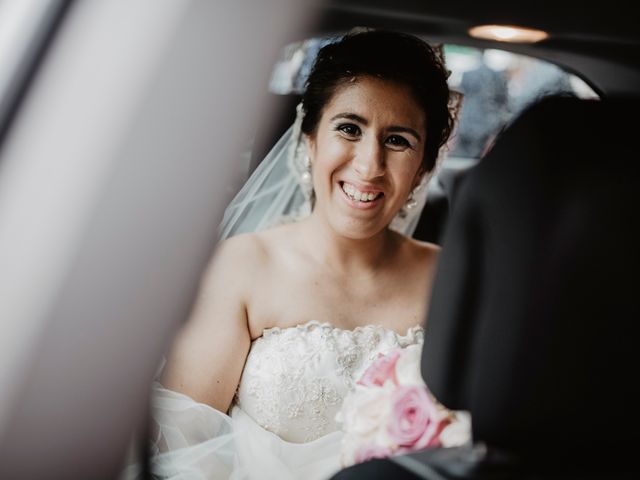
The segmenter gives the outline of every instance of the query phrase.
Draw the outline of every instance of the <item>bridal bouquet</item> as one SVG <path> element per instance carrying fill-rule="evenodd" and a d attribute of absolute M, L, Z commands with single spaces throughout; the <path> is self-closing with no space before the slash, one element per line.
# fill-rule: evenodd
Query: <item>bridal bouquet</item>
<path fill-rule="evenodd" d="M 335 420 L 342 424 L 344 434 L 342 448 L 342 462 L 345 467 L 374 458 L 379 458 L 408 453 L 430 447 L 447 447 L 461 445 L 471 440 L 470 421 L 467 412 L 455 412 L 448 410 L 435 399 L 427 388 L 420 373 L 421 345 L 413 345 L 406 348 L 394 350 L 386 354 L 380 354 L 366 370 L 358 381 L 353 392 L 348 394 Z"/>

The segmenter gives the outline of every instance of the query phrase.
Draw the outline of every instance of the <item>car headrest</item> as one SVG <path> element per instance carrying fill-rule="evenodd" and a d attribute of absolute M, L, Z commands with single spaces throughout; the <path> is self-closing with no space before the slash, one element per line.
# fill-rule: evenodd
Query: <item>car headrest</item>
<path fill-rule="evenodd" d="M 474 440 L 529 456 L 534 452 L 547 458 L 559 455 L 591 462 L 629 453 L 638 445 L 637 384 L 635 367 L 640 346 L 634 325 L 640 318 L 637 278 L 640 272 L 640 217 L 639 213 L 640 171 L 633 122 L 624 123 L 624 113 L 640 105 L 638 100 L 589 101 L 569 98 L 551 98 L 532 107 L 503 132 L 485 158 L 465 176 L 448 224 L 427 321 L 422 363 L 423 376 L 434 395 L 447 407 L 471 411 Z M 585 457 L 595 451 L 601 456 Z"/>
<path fill-rule="evenodd" d="M 458 185 L 466 172 L 466 169 L 448 169 L 443 167 L 438 173 L 436 178 L 439 189 L 430 189 L 428 193 L 427 202 L 422 211 L 418 222 L 412 236 L 418 240 L 434 243 L 440 245 L 452 205 L 455 200 L 455 193 Z"/>

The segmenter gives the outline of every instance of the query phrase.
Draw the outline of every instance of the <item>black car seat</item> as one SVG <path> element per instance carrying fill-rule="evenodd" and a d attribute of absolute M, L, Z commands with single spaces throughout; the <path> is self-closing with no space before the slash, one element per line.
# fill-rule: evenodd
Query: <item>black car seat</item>
<path fill-rule="evenodd" d="M 640 175 L 632 123 L 623 123 L 624 113 L 640 102 L 628 100 L 590 101 L 555 97 L 532 108 L 508 130 L 462 186 L 458 204 L 446 239 L 429 316 L 423 358 L 423 375 L 434 394 L 450 408 L 470 410 L 472 414 L 474 439 L 504 454 L 526 471 L 606 474 L 630 470 L 640 435 L 638 418 L 634 412 L 638 389 L 630 368 L 637 364 L 635 352 L 639 346 L 633 323 L 640 315 L 636 292 L 640 263 L 640 217 L 637 212 Z"/>
<path fill-rule="evenodd" d="M 474 446 L 427 450 L 389 461 L 377 460 L 342 471 L 335 478 L 378 478 L 371 472 L 403 466 L 405 473 L 394 478 L 478 479 L 525 478 L 635 478 L 636 451 L 640 441 L 640 422 L 638 413 L 637 360 L 640 343 L 635 324 L 640 318 L 637 279 L 640 273 L 640 217 L 639 213 L 640 171 L 633 122 L 624 123 L 625 113 L 640 105 L 637 100 L 588 101 L 568 98 L 552 98 L 535 105 L 503 132 L 486 158 L 464 178 L 445 236 L 426 329 L 421 372 L 434 395 L 447 407 L 471 412 Z"/>
<path fill-rule="evenodd" d="M 469 166 L 461 169 L 445 168 L 443 166 L 437 174 L 436 179 L 437 183 L 436 188 L 429 186 L 427 201 L 420 215 L 420 218 L 412 237 L 418 240 L 434 243 L 438 245 L 442 245 L 442 239 L 458 189 L 462 179 L 466 174 Z"/>

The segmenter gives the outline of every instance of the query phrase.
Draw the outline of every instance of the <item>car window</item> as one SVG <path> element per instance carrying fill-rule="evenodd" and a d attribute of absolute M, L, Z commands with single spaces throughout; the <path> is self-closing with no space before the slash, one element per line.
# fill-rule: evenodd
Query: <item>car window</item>
<path fill-rule="evenodd" d="M 464 46 L 446 44 L 443 48 L 448 68 L 452 71 L 449 80 L 450 87 L 464 95 L 458 123 L 450 141 L 448 157 L 454 162 L 458 159 L 478 159 L 482 157 L 498 133 L 519 113 L 528 106 L 545 96 L 556 95 L 576 96 L 582 98 L 595 98 L 599 97 L 592 88 L 577 76 L 563 70 L 554 64 L 531 57 L 500 50 L 490 49 L 483 50 Z M 333 38 L 314 38 L 287 45 L 282 51 L 271 76 L 269 89 L 271 93 L 284 95 L 302 93 L 304 85 L 318 51 L 324 45 L 331 42 Z"/>

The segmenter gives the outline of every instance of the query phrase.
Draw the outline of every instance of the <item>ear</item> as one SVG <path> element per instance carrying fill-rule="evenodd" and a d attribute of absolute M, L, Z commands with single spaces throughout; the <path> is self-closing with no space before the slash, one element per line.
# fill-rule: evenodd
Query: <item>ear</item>
<path fill-rule="evenodd" d="M 421 165 L 418 170 L 415 176 L 414 181 L 412 186 L 412 190 L 420 184 L 423 180 L 427 174 L 427 171 L 424 166 Z"/>

